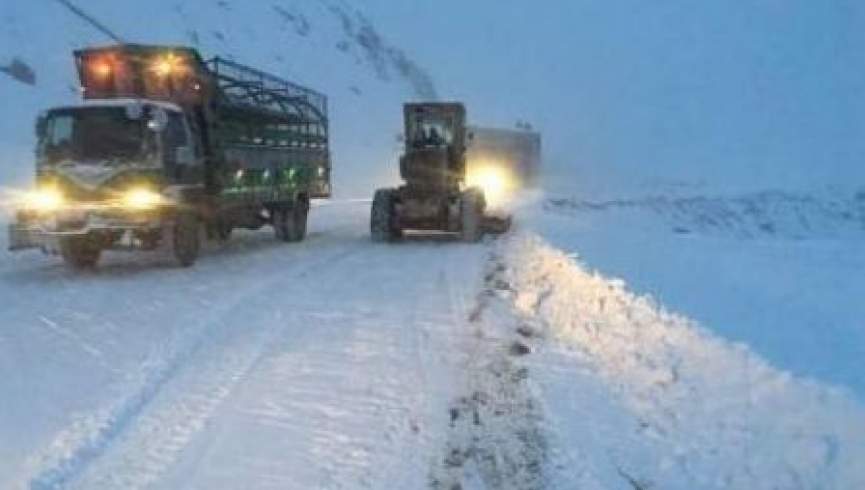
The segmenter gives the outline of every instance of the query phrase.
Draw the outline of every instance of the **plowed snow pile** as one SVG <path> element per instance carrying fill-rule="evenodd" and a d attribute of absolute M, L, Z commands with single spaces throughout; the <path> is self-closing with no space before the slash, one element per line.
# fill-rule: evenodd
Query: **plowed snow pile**
<path fill-rule="evenodd" d="M 552 453 L 558 480 L 567 479 L 568 469 L 591 468 L 601 486 L 674 489 L 715 488 L 771 489 L 822 488 L 865 488 L 865 411 L 845 393 L 778 371 L 753 353 L 747 346 L 723 341 L 689 319 L 666 310 L 651 298 L 631 293 L 623 281 L 604 277 L 533 236 L 521 235 L 504 244 L 502 279 L 509 292 L 500 306 L 515 308 L 527 327 L 546 340 L 528 362 L 535 390 L 549 416 Z"/>

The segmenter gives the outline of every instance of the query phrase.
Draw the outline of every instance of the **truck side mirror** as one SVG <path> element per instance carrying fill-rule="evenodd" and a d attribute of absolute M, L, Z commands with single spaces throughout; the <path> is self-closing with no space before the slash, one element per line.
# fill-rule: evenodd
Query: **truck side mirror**
<path fill-rule="evenodd" d="M 475 136 L 474 132 L 472 131 L 471 131 L 467 133 L 467 139 L 470 143 L 471 142 L 474 140 Z"/>
<path fill-rule="evenodd" d="M 158 132 L 162 132 L 166 127 L 168 123 L 168 116 L 164 109 L 158 108 L 153 108 L 149 114 L 149 118 L 147 122 L 147 126 L 151 131 Z"/>
<path fill-rule="evenodd" d="M 165 121 L 158 118 L 153 118 L 147 122 L 147 128 L 154 132 L 160 133 L 165 129 L 166 125 Z"/>
<path fill-rule="evenodd" d="M 190 166 L 194 164 L 194 156 L 192 148 L 189 146 L 181 146 L 176 149 L 175 158 L 176 164 L 179 166 Z"/>

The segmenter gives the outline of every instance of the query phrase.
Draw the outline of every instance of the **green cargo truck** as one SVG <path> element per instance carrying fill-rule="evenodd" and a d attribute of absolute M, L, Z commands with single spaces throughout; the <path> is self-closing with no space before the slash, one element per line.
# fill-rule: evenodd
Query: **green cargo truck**
<path fill-rule="evenodd" d="M 76 106 L 51 108 L 37 121 L 36 188 L 23 194 L 15 223 L 10 226 L 10 250 L 39 248 L 48 253 L 59 253 L 72 268 L 94 267 L 104 249 L 167 250 L 182 267 L 195 263 L 204 237 L 226 240 L 235 228 L 257 229 L 270 224 L 281 241 L 303 241 L 311 199 L 329 197 L 331 171 L 326 96 L 306 88 L 219 57 L 205 61 L 190 47 L 119 45 L 74 52 L 84 101 Z"/>

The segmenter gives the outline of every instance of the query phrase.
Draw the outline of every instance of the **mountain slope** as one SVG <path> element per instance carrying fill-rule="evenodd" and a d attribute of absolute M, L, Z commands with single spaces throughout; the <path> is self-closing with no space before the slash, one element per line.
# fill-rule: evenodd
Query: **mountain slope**
<path fill-rule="evenodd" d="M 338 193 L 366 196 L 374 186 L 394 176 L 394 137 L 401 129 L 400 104 L 407 98 L 436 98 L 437 92 L 433 78 L 410 55 L 387 40 L 364 14 L 352 5 L 337 1 L 307 2 L 279 0 L 252 5 L 233 0 L 176 2 L 164 0 L 135 4 L 101 1 L 82 2 L 54 0 L 29 4 L 5 1 L 0 11 L 0 96 L 13 101 L 0 121 L 0 186 L 24 179 L 32 173 L 30 153 L 33 143 L 32 129 L 36 114 L 48 106 L 75 101 L 79 95 L 70 51 L 83 46 L 109 44 L 119 40 L 144 43 L 190 45 L 199 49 L 205 57 L 220 55 L 325 92 L 330 99 L 335 188 Z"/>

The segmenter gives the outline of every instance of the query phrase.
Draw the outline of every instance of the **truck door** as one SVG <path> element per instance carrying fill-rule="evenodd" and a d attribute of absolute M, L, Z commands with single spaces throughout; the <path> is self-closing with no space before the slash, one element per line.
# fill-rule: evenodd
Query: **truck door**
<path fill-rule="evenodd" d="M 167 173 L 176 183 L 189 184 L 200 183 L 201 173 L 200 165 L 197 164 L 194 147 L 188 127 L 182 114 L 174 111 L 168 111 L 168 120 L 163 134 L 164 158 Z"/>

